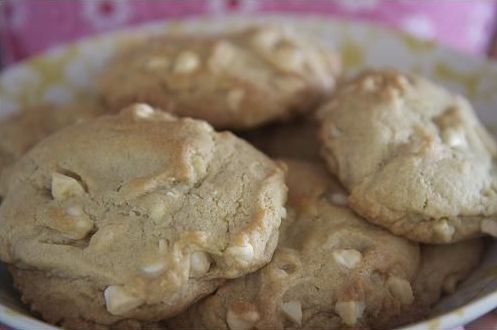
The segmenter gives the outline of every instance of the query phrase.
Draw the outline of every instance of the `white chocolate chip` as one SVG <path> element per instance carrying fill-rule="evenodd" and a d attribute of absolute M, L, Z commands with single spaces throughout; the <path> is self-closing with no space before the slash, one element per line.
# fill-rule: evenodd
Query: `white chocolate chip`
<path fill-rule="evenodd" d="M 104 292 L 104 295 L 107 311 L 113 315 L 122 315 L 138 307 L 143 304 L 143 300 L 130 294 L 123 286 L 113 285 L 106 288 Z"/>
<path fill-rule="evenodd" d="M 343 194 L 339 193 L 334 193 L 330 195 L 330 201 L 334 204 L 340 206 L 346 206 L 347 204 L 347 196 Z"/>
<path fill-rule="evenodd" d="M 72 217 L 78 217 L 83 215 L 83 211 L 81 207 L 77 206 L 71 206 L 66 209 L 66 214 Z"/>
<path fill-rule="evenodd" d="M 366 305 L 363 302 L 349 301 L 346 302 L 337 302 L 335 306 L 335 311 L 341 318 L 344 323 L 349 326 L 353 326 L 357 323 L 358 319 L 362 317 Z"/>
<path fill-rule="evenodd" d="M 134 113 L 136 117 L 146 119 L 151 117 L 154 115 L 155 111 L 150 105 L 143 103 L 137 103 L 132 106 L 133 112 Z"/>
<path fill-rule="evenodd" d="M 245 262 L 249 262 L 253 259 L 254 255 L 254 251 L 253 246 L 249 243 L 248 242 L 244 244 L 237 246 L 233 246 L 229 247 L 226 251 L 227 254 L 232 256 L 234 258 L 239 261 Z"/>
<path fill-rule="evenodd" d="M 300 326 L 301 326 L 302 322 L 302 307 L 300 301 L 293 300 L 282 304 L 281 309 L 286 318 Z"/>
<path fill-rule="evenodd" d="M 443 221 L 439 221 L 434 227 L 434 231 L 438 236 L 440 238 L 445 242 L 449 242 L 452 238 L 455 232 L 455 227 L 449 224 L 448 224 L 446 220 L 441 220 Z"/>
<path fill-rule="evenodd" d="M 245 94 L 244 90 L 240 89 L 234 89 L 230 91 L 229 91 L 227 95 L 227 102 L 229 109 L 233 111 L 237 111 L 239 109 Z"/>
<path fill-rule="evenodd" d="M 287 216 L 287 209 L 285 207 L 281 207 L 280 210 L 280 214 L 282 219 L 285 219 Z"/>
<path fill-rule="evenodd" d="M 256 307 L 252 304 L 240 304 L 240 306 L 233 306 L 227 311 L 226 320 L 230 330 L 247 330 L 252 329 L 255 324 L 260 318 L 259 314 Z"/>
<path fill-rule="evenodd" d="M 147 276 L 151 277 L 155 277 L 163 273 L 166 269 L 166 265 L 165 261 L 161 260 L 158 260 L 158 261 L 145 265 L 141 267 L 141 271 Z"/>
<path fill-rule="evenodd" d="M 201 276 L 207 273 L 209 270 L 211 263 L 210 257 L 209 256 L 206 252 L 200 251 L 196 251 L 191 254 L 190 259 L 190 277 L 194 277 Z"/>
<path fill-rule="evenodd" d="M 262 51 L 267 51 L 273 48 L 276 44 L 281 38 L 280 33 L 277 31 L 273 29 L 265 29 L 260 31 L 259 31 L 253 36 L 252 41 L 254 47 Z"/>
<path fill-rule="evenodd" d="M 61 201 L 66 199 L 70 197 L 81 196 L 86 192 L 83 187 L 76 179 L 56 172 L 52 173 L 51 190 L 52 195 L 55 200 Z"/>
<path fill-rule="evenodd" d="M 494 237 L 497 237 L 497 221 L 489 220 L 490 219 L 486 219 L 481 222 L 481 231 L 486 234 L 490 235 Z"/>
<path fill-rule="evenodd" d="M 274 65 L 281 70 L 288 72 L 302 72 L 305 62 L 305 58 L 303 52 L 293 47 L 285 47 L 277 50 L 274 54 Z"/>
<path fill-rule="evenodd" d="M 177 74 L 185 74 L 192 73 L 200 67 L 200 60 L 199 56 L 195 53 L 191 51 L 182 51 L 176 59 L 174 63 L 173 72 Z"/>
<path fill-rule="evenodd" d="M 459 147 L 466 147 L 467 145 L 467 141 L 464 132 L 451 128 L 447 128 L 449 129 L 445 129 L 442 133 L 442 140 L 449 146 L 454 148 Z"/>
<path fill-rule="evenodd" d="M 212 54 L 208 60 L 207 64 L 210 70 L 214 72 L 218 72 L 230 68 L 233 62 L 237 58 L 238 49 L 232 44 L 226 41 L 219 41 L 214 46 Z"/>
<path fill-rule="evenodd" d="M 386 284 L 391 294 L 395 297 L 400 300 L 401 304 L 405 305 L 409 305 L 413 303 L 414 297 L 411 285 L 407 280 L 394 276 L 390 276 L 387 281 Z"/>
<path fill-rule="evenodd" d="M 356 267 L 360 262 L 362 258 L 362 254 L 358 251 L 353 249 L 340 249 L 342 250 L 337 250 L 333 251 L 333 255 L 334 259 L 337 263 L 338 264 L 345 267 L 349 269 L 352 269 Z"/>
<path fill-rule="evenodd" d="M 170 61 L 165 57 L 161 56 L 157 56 L 151 58 L 146 61 L 145 61 L 144 65 L 145 69 L 152 71 L 157 70 L 163 70 L 168 68 L 170 63 Z"/>
<path fill-rule="evenodd" d="M 82 239 L 87 236 L 89 232 L 93 229 L 94 225 L 93 221 L 87 216 L 86 215 L 82 215 L 82 216 L 75 217 L 75 226 L 68 235 L 70 238 L 77 239 Z"/>
<path fill-rule="evenodd" d="M 169 197 L 174 198 L 178 197 L 178 194 L 176 192 L 172 191 L 169 191 L 165 194 Z"/>

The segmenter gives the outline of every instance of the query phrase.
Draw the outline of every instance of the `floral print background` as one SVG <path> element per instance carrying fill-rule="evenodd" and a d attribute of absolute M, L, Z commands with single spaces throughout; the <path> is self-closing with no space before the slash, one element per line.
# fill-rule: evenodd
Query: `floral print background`
<path fill-rule="evenodd" d="M 98 33 L 155 20 L 208 15 L 222 16 L 231 13 L 267 13 L 316 14 L 374 22 L 401 29 L 421 38 L 436 40 L 466 52 L 477 54 L 485 53 L 494 31 L 497 13 L 497 2 L 493 0 L 447 0 L 425 1 L 403 0 L 271 0 L 151 0 L 73 0 L 69 1 L 57 0 L 0 0 L 0 39 L 4 62 L 9 64 L 54 46 Z"/>

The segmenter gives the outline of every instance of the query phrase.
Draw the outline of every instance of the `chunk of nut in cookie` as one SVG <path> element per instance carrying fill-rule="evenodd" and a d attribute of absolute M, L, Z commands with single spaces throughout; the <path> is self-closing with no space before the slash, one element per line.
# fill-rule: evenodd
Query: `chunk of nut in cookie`
<path fill-rule="evenodd" d="M 486 219 L 481 222 L 481 231 L 486 234 L 490 235 L 494 237 L 497 237 L 497 220 L 494 220 Z"/>
<path fill-rule="evenodd" d="M 411 285 L 408 281 L 402 278 L 395 276 L 390 276 L 387 281 L 386 284 L 390 293 L 400 301 L 402 305 L 409 305 L 413 303 L 414 297 Z"/>
<path fill-rule="evenodd" d="M 177 57 L 174 62 L 173 72 L 177 74 L 187 74 L 192 73 L 197 70 L 200 66 L 200 60 L 199 56 L 195 53 L 191 51 L 182 51 Z"/>
<path fill-rule="evenodd" d="M 358 321 L 362 316 L 365 309 L 365 304 L 361 301 L 348 301 L 344 302 L 340 301 L 335 304 L 335 312 L 339 315 L 343 322 L 345 324 L 349 326 L 353 326 L 357 324 Z"/>
<path fill-rule="evenodd" d="M 455 232 L 455 230 L 454 226 L 450 225 L 446 220 L 442 220 L 437 223 L 436 223 L 434 227 L 434 231 L 438 238 L 445 242 L 449 242 L 452 238 Z"/>
<path fill-rule="evenodd" d="M 68 198 L 73 197 L 81 196 L 86 192 L 80 182 L 73 178 L 60 173 L 54 172 L 51 179 L 51 194 L 55 200 L 62 201 Z"/>
<path fill-rule="evenodd" d="M 228 325 L 231 330 L 245 330 L 252 329 L 257 321 L 260 319 L 260 315 L 255 305 L 250 303 L 236 303 L 231 305 L 227 312 L 226 319 Z"/>
<path fill-rule="evenodd" d="M 296 300 L 291 300 L 293 301 L 286 302 L 281 305 L 281 310 L 283 314 L 287 319 L 296 324 L 300 326 L 302 323 L 302 309 L 301 302 Z"/>
<path fill-rule="evenodd" d="M 362 255 L 359 251 L 352 249 L 339 249 L 341 250 L 337 250 L 333 251 L 333 257 L 336 263 L 340 265 L 349 269 L 353 269 L 354 268 L 359 264 L 362 259 Z"/>
<path fill-rule="evenodd" d="M 104 290 L 104 297 L 107 311 L 113 315 L 123 315 L 132 310 L 142 305 L 144 301 L 140 298 L 133 295 L 125 288 L 119 285 L 111 285 Z"/>
<path fill-rule="evenodd" d="M 190 256 L 190 277 L 196 277 L 201 276 L 207 273 L 209 270 L 211 264 L 211 260 L 209 256 L 206 252 L 200 251 L 194 251 Z"/>

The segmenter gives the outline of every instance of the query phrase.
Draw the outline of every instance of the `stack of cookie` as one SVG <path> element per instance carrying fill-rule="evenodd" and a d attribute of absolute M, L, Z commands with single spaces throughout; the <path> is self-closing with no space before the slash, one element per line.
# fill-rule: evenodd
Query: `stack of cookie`
<path fill-rule="evenodd" d="M 115 56 L 95 83 L 95 99 L 58 109 L 44 105 L 0 123 L 0 197 L 0 259 L 7 264 L 24 302 L 47 322 L 73 329 L 132 329 L 149 328 L 188 329 L 365 328 L 384 329 L 423 319 L 444 293 L 452 293 L 479 263 L 486 235 L 497 236 L 497 147 L 465 99 L 417 76 L 390 71 L 368 71 L 335 86 L 341 71 L 337 55 L 316 41 L 286 29 L 260 27 L 218 36 L 153 37 L 133 42 Z"/>

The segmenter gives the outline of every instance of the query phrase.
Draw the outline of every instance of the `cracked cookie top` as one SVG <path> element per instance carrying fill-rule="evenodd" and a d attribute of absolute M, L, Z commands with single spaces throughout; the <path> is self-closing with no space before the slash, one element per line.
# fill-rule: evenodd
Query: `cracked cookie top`
<path fill-rule="evenodd" d="M 228 132 L 217 133 L 206 122 L 190 119 L 179 119 L 144 104 L 136 104 L 122 111 L 119 115 L 102 117 L 58 132 L 37 145 L 17 162 L 8 178 L 5 198 L 1 208 L 0 258 L 35 279 L 30 282 L 20 280 L 24 298 L 49 321 L 67 323 L 85 321 L 109 325 L 123 319 L 158 320 L 174 315 L 202 296 L 212 291 L 226 278 L 235 278 L 256 270 L 268 262 L 276 246 L 280 221 L 285 212 L 286 189 L 282 169 L 247 143 Z M 93 311 L 60 316 L 58 305 L 49 303 L 59 295 L 31 295 L 29 291 L 46 282 L 52 286 L 67 286 L 67 290 L 57 289 L 78 302 L 73 306 Z M 70 283 L 84 283 L 78 290 L 86 294 L 73 294 Z"/>
<path fill-rule="evenodd" d="M 303 329 L 386 328 L 391 320 L 395 320 L 412 307 L 414 301 L 413 284 L 419 264 L 419 249 L 418 245 L 371 224 L 357 216 L 345 204 L 346 200 L 343 189 L 331 178 L 323 167 L 315 163 L 293 160 L 284 162 L 288 166 L 287 183 L 289 188 L 288 201 L 288 215 L 280 228 L 280 239 L 272 261 L 259 271 L 226 283 L 212 295 L 194 305 L 185 313 L 169 321 L 168 325 L 173 329 Z"/>
<path fill-rule="evenodd" d="M 332 100 L 320 109 L 318 116 L 321 122 L 320 137 L 323 143 L 322 151 L 330 169 L 350 192 L 349 203 L 354 210 L 371 221 L 409 239 L 427 243 L 448 243 L 466 239 L 486 233 L 497 236 L 497 146 L 476 116 L 470 104 L 464 98 L 418 76 L 390 71 L 371 71 L 362 74 L 340 87 Z"/>
<path fill-rule="evenodd" d="M 118 110 L 132 102 L 146 102 L 178 115 L 204 119 L 217 128 L 242 129 L 251 128 L 273 121 L 311 110 L 333 91 L 340 66 L 337 54 L 318 42 L 287 29 L 272 27 L 255 27 L 238 32 L 216 35 L 188 35 L 172 37 L 158 36 L 135 42 L 112 59 L 102 75 L 97 86 L 98 92 L 110 107 Z"/>

